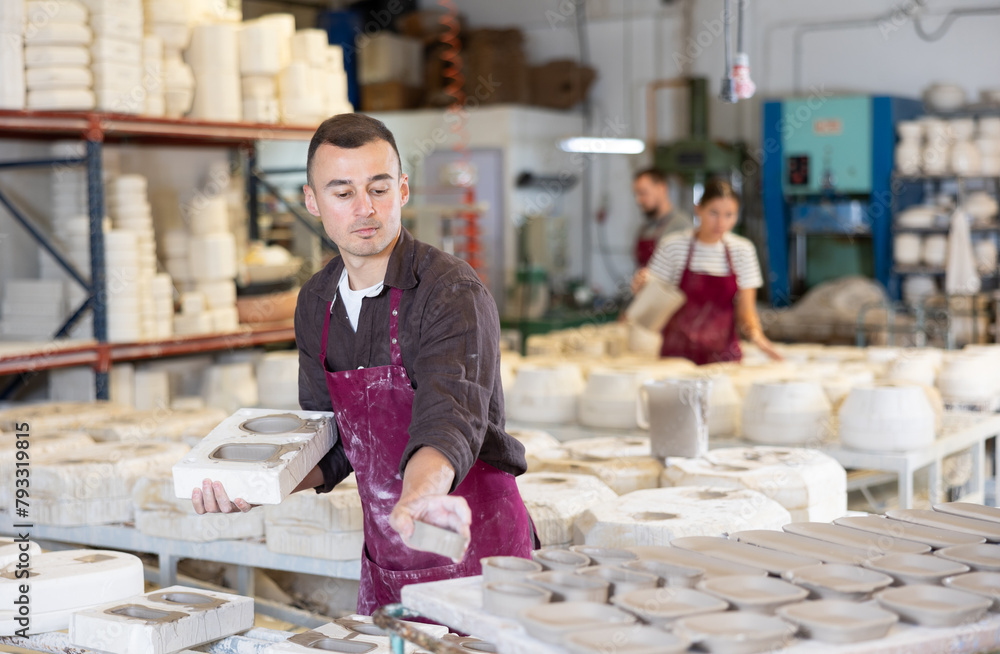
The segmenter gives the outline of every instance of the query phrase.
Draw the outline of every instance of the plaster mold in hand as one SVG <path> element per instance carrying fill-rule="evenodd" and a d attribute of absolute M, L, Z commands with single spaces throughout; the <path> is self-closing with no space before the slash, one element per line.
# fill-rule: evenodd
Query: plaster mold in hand
<path fill-rule="evenodd" d="M 173 474 L 176 497 L 189 499 L 193 489 L 200 488 L 205 477 L 220 482 L 231 499 L 241 498 L 252 504 L 278 504 L 289 494 L 335 443 L 333 413 L 303 411 L 283 412 L 266 409 L 240 409 L 216 427 L 179 462 L 174 465 Z"/>
<path fill-rule="evenodd" d="M 666 545 L 676 537 L 718 535 L 746 529 L 779 529 L 790 521 L 789 512 L 776 502 L 755 491 L 704 487 L 680 487 L 637 491 L 587 509 L 575 523 L 576 537 L 589 545 L 624 548 L 628 547 Z"/>
<path fill-rule="evenodd" d="M 143 589 L 143 569 L 141 560 L 136 556 L 119 552 L 100 550 L 62 550 L 32 556 L 30 571 L 31 604 L 33 612 L 44 613 L 79 609 L 101 603 L 120 600 L 141 593 Z M 14 602 L 20 595 L 19 586 L 26 582 L 16 577 L 16 564 L 9 564 L 0 570 L 0 606 L 14 606 Z"/>
<path fill-rule="evenodd" d="M 597 477 L 587 475 L 548 473 L 526 473 L 516 478 L 519 491 L 531 518 L 542 546 L 547 547 L 571 544 L 573 539 L 573 523 L 589 507 L 617 498 L 616 493 Z"/>
<path fill-rule="evenodd" d="M 721 488 L 747 489 L 761 492 L 789 510 L 793 518 L 826 521 L 841 517 L 847 512 L 846 471 L 835 459 L 819 451 L 807 449 L 758 446 L 714 449 L 701 459 L 670 459 L 661 479 L 662 486 L 711 486 Z"/>
<path fill-rule="evenodd" d="M 254 603 L 252 598 L 179 586 L 172 586 L 161 590 L 108 603 L 78 612 L 72 616 L 70 624 L 70 641 L 75 645 L 115 654 L 167 654 L 226 637 L 251 628 L 254 621 Z"/>

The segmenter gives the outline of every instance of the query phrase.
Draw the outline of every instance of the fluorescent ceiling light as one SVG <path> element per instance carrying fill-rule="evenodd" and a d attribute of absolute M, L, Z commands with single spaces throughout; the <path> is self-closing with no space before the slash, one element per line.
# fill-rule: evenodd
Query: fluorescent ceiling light
<path fill-rule="evenodd" d="M 560 141 L 559 146 L 564 152 L 585 153 L 616 154 L 637 154 L 643 152 L 645 148 L 644 142 L 640 139 L 628 138 L 571 137 Z"/>

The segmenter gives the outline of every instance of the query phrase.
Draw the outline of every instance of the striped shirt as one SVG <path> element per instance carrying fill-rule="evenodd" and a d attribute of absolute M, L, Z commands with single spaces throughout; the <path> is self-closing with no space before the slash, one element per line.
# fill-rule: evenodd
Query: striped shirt
<path fill-rule="evenodd" d="M 725 251 L 728 247 L 739 289 L 759 288 L 764 285 L 755 248 L 749 239 L 727 232 L 719 243 L 709 245 L 696 241 L 690 264 L 690 271 L 715 276 L 725 276 L 730 273 Z M 679 285 L 686 262 L 691 241 L 693 237 L 693 229 L 671 234 L 660 241 L 648 267 L 651 273 L 672 284 Z"/>

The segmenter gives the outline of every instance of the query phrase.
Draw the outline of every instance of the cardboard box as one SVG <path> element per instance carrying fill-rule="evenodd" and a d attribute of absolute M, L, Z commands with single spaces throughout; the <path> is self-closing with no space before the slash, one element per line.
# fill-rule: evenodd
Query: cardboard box
<path fill-rule="evenodd" d="M 366 112 L 391 111 L 414 108 L 418 106 L 423 93 L 422 89 L 406 85 L 402 82 L 393 81 L 361 86 L 361 110 Z"/>
<path fill-rule="evenodd" d="M 558 109 L 569 109 L 583 100 L 596 77 L 596 71 L 592 68 L 582 66 L 572 60 L 555 60 L 541 66 L 530 67 L 530 86 L 531 104 Z"/>

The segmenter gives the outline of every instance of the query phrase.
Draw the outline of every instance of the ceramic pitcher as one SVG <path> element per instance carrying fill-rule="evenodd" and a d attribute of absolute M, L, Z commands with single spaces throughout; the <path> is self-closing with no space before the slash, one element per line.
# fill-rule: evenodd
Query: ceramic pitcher
<path fill-rule="evenodd" d="M 669 457 L 701 457 L 708 451 L 708 410 L 712 381 L 707 379 L 666 378 L 644 382 L 640 389 L 637 407 L 637 421 L 640 427 L 650 430 L 651 452 L 654 457 L 662 459 Z"/>

